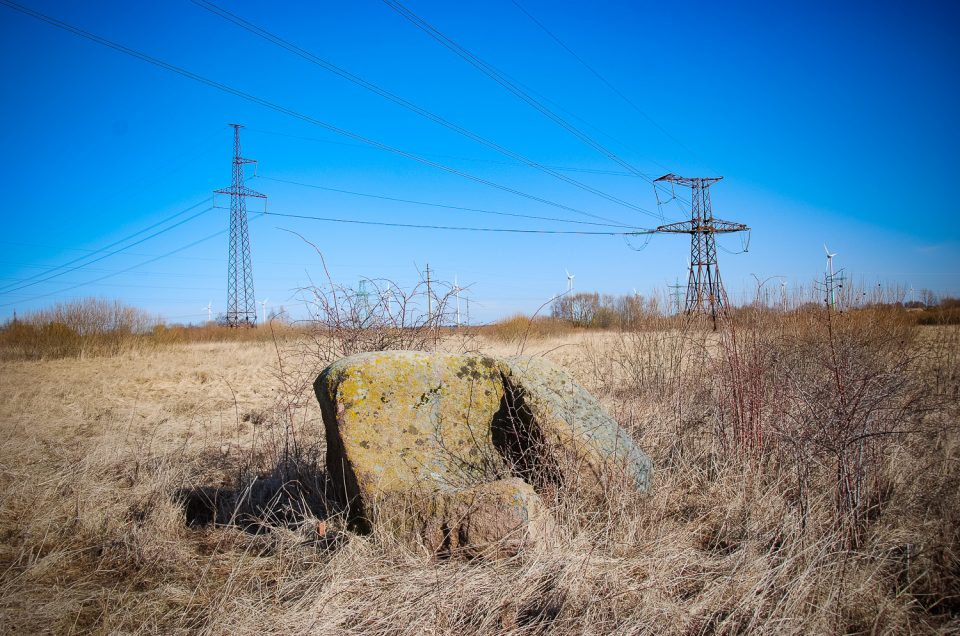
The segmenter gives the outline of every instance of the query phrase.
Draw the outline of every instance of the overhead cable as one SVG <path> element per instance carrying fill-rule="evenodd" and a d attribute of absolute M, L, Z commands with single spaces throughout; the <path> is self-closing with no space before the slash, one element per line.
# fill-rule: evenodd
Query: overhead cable
<path fill-rule="evenodd" d="M 165 253 L 120 270 L 105 275 L 95 279 L 76 284 L 66 288 L 35 296 L 28 299 L 12 302 L 0 304 L 0 308 L 14 305 L 20 303 L 31 302 L 43 298 L 63 293 L 81 287 L 100 282 L 107 279 L 130 271 L 168 257 L 188 249 L 209 240 L 227 233 L 228 229 L 223 229 L 188 244 Z M 251 217 L 251 221 L 256 219 L 263 215 L 263 213 Z"/>
<path fill-rule="evenodd" d="M 271 211 L 265 211 L 264 215 L 299 219 L 350 224 L 418 229 L 483 232 L 492 233 L 510 233 L 556 235 L 585 235 L 608 236 L 636 236 L 655 233 L 655 230 L 645 229 L 627 232 L 576 230 L 552 230 L 500 228 L 451 226 L 371 221 L 317 216 Z"/>
<path fill-rule="evenodd" d="M 663 127 L 633 101 L 629 98 L 575 52 L 541 22 L 515 0 L 511 0 L 513 4 L 562 48 L 566 51 L 600 81 L 662 133 L 696 158 L 696 153 Z"/>
<path fill-rule="evenodd" d="M 473 132 L 344 69 L 294 44 L 271 32 L 236 15 L 208 0 L 192 0 L 196 4 L 229 21 L 243 29 L 316 65 L 372 92 L 431 121 L 526 165 L 532 167 L 574 186 L 635 211 L 657 218 L 657 214 L 563 174 L 545 165 Z M 590 214 L 595 218 L 603 218 Z"/>
<path fill-rule="evenodd" d="M 648 179 L 646 175 L 550 109 L 510 79 L 428 23 L 398 0 L 383 0 L 383 2 L 421 30 L 528 104 L 562 127 L 582 141 L 635 175 Z"/>
<path fill-rule="evenodd" d="M 448 209 L 469 212 L 474 212 L 493 215 L 576 224 L 607 227 L 636 228 L 636 226 L 575 220 L 533 215 L 487 210 L 483 209 L 421 201 L 347 190 L 260 175 L 261 179 L 298 186 L 351 195 L 410 204 Z"/>
<path fill-rule="evenodd" d="M 127 241 L 168 222 L 210 201 L 210 197 L 190 206 L 151 225 L 105 246 L 78 257 L 59 265 L 49 268 L 43 272 L 39 272 L 19 281 L 19 283 L 25 283 L 68 267 L 76 263 L 87 259 L 95 255 Z M 10 287 L 14 287 L 16 283 L 4 285 L 0 290 L 0 293 L 6 293 Z M 49 278 L 60 276 L 58 274 Z"/>
<path fill-rule="evenodd" d="M 331 144 L 355 148 L 364 148 L 369 149 L 368 145 L 299 135 L 245 126 L 244 131 L 326 144 Z M 467 157 L 435 153 L 415 152 L 418 156 L 431 157 L 458 161 L 475 162 L 502 165 L 517 166 L 522 164 L 515 161 L 506 161 L 495 159 L 484 159 L 476 157 Z M 624 171 L 543 164 L 550 168 L 565 172 L 575 172 L 591 174 L 617 176 L 637 178 L 637 175 Z"/>
<path fill-rule="evenodd" d="M 147 236 L 130 244 L 107 253 L 94 259 L 81 264 L 66 268 L 64 268 L 59 271 L 28 283 L 21 284 L 11 288 L 4 289 L 3 293 L 7 294 L 21 290 L 53 279 L 103 260 L 127 249 L 145 242 L 201 216 L 214 208 L 214 206 L 210 206 L 205 209 L 180 221 Z"/>
<path fill-rule="evenodd" d="M 470 180 L 494 188 L 547 205 L 589 216 L 596 216 L 582 210 L 523 192 L 422 157 L 331 124 L 192 72 L 94 34 L 10 0 L 0 0 L 1 4 L 35 18 L 89 40 L 214 88 L 248 101 L 358 141 Z"/>

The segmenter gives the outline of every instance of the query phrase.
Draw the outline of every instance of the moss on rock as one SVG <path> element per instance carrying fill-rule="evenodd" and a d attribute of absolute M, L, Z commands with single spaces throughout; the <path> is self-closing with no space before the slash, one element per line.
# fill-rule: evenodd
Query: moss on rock
<path fill-rule="evenodd" d="M 540 359 L 518 357 L 500 361 L 486 356 L 391 351 L 362 353 L 335 362 L 322 372 L 314 386 L 323 414 L 327 443 L 327 468 L 335 497 L 346 506 L 355 525 L 364 529 L 376 524 L 399 533 L 414 533 L 431 552 L 507 552 L 546 528 L 542 503 L 534 488 L 545 484 L 600 483 L 606 470 L 626 470 L 631 484 L 642 489 L 648 488 L 652 469 L 649 460 L 591 396 L 564 371 Z"/>

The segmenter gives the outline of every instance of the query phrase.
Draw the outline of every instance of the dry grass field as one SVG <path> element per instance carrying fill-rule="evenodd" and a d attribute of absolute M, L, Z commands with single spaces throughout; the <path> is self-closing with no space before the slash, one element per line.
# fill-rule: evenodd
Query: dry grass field
<path fill-rule="evenodd" d="M 661 325 L 628 332 L 496 333 L 442 341 L 443 348 L 544 355 L 568 368 L 634 436 L 657 465 L 653 489 L 644 495 L 612 490 L 598 501 L 567 493 L 552 503 L 558 531 L 550 544 L 501 561 L 436 559 L 385 534 L 357 535 L 343 530 L 336 514 L 322 509 L 322 425 L 309 383 L 324 362 L 293 333 L 273 341 L 194 342 L 127 348 L 99 357 L 0 361 L 0 628 L 4 633 L 455 634 L 953 633 L 960 631 L 960 333 L 957 326 L 917 326 L 890 312 L 866 311 L 831 318 L 819 312 L 739 317 L 736 331 L 717 333 L 691 326 Z M 235 504 L 236 518 L 205 524 L 198 491 Z"/>

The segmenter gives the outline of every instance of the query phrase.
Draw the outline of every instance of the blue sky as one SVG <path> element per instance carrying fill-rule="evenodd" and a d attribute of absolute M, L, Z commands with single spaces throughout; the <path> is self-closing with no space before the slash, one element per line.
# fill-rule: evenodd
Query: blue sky
<path fill-rule="evenodd" d="M 523 0 L 517 2 L 642 111 L 621 99 L 511 2 L 457 3 L 410 0 L 408 8 L 483 60 L 530 90 L 551 109 L 645 175 L 725 176 L 712 190 L 714 215 L 753 227 L 748 253 L 737 236 L 721 238 L 720 268 L 732 298 L 743 298 L 760 278 L 782 274 L 791 286 L 808 285 L 824 269 L 824 241 L 853 280 L 960 295 L 960 242 L 954 186 L 958 165 L 958 11 L 954 3 L 717 3 L 554 2 Z M 7 229 L 0 241 L 0 320 L 64 299 L 94 295 L 123 300 L 176 321 L 200 321 L 210 300 L 216 313 L 225 309 L 227 236 L 223 234 L 142 265 L 227 228 L 228 212 L 215 209 L 105 259 L 67 271 L 50 269 L 77 259 L 192 206 L 230 182 L 231 122 L 243 123 L 244 154 L 261 162 L 251 186 L 269 195 L 270 211 L 375 221 L 524 229 L 610 229 L 416 205 L 282 183 L 277 179 L 360 193 L 509 213 L 588 221 L 594 219 L 512 194 L 369 146 L 142 62 L 0 5 L 0 137 Z M 652 187 L 539 113 L 445 48 L 379 0 L 277 6 L 224 0 L 223 8 L 484 138 L 655 214 L 649 216 L 570 185 L 448 130 L 257 37 L 192 3 L 50 2 L 23 0 L 31 9 L 305 115 L 515 190 L 640 228 L 662 223 Z M 690 241 L 684 236 L 655 236 L 644 248 L 615 236 L 485 234 L 348 225 L 266 216 L 250 221 L 256 296 L 297 313 L 297 290 L 322 274 L 313 250 L 286 229 L 298 232 L 321 247 L 337 281 L 352 285 L 363 276 L 412 283 L 428 262 L 439 278 L 471 285 L 471 319 L 489 320 L 517 311 L 532 311 L 565 286 L 565 268 L 575 273 L 577 290 L 649 293 L 683 277 Z M 673 203 L 661 208 L 667 221 L 680 220 L 684 212 Z M 48 271 L 59 276 L 24 288 L 25 279 Z"/>

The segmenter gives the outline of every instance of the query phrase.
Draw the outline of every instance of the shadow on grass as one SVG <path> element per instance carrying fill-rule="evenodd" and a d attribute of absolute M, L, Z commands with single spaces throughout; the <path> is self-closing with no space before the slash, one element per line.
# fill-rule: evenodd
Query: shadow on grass
<path fill-rule="evenodd" d="M 269 473 L 241 475 L 234 486 L 199 486 L 177 490 L 173 497 L 183 505 L 185 525 L 192 528 L 211 526 L 233 526 L 253 534 L 266 533 L 278 528 L 300 531 L 312 542 L 325 549 L 336 549 L 345 539 L 345 534 L 331 528 L 340 526 L 341 510 L 327 495 L 330 485 L 325 471 L 313 462 L 280 462 Z"/>

